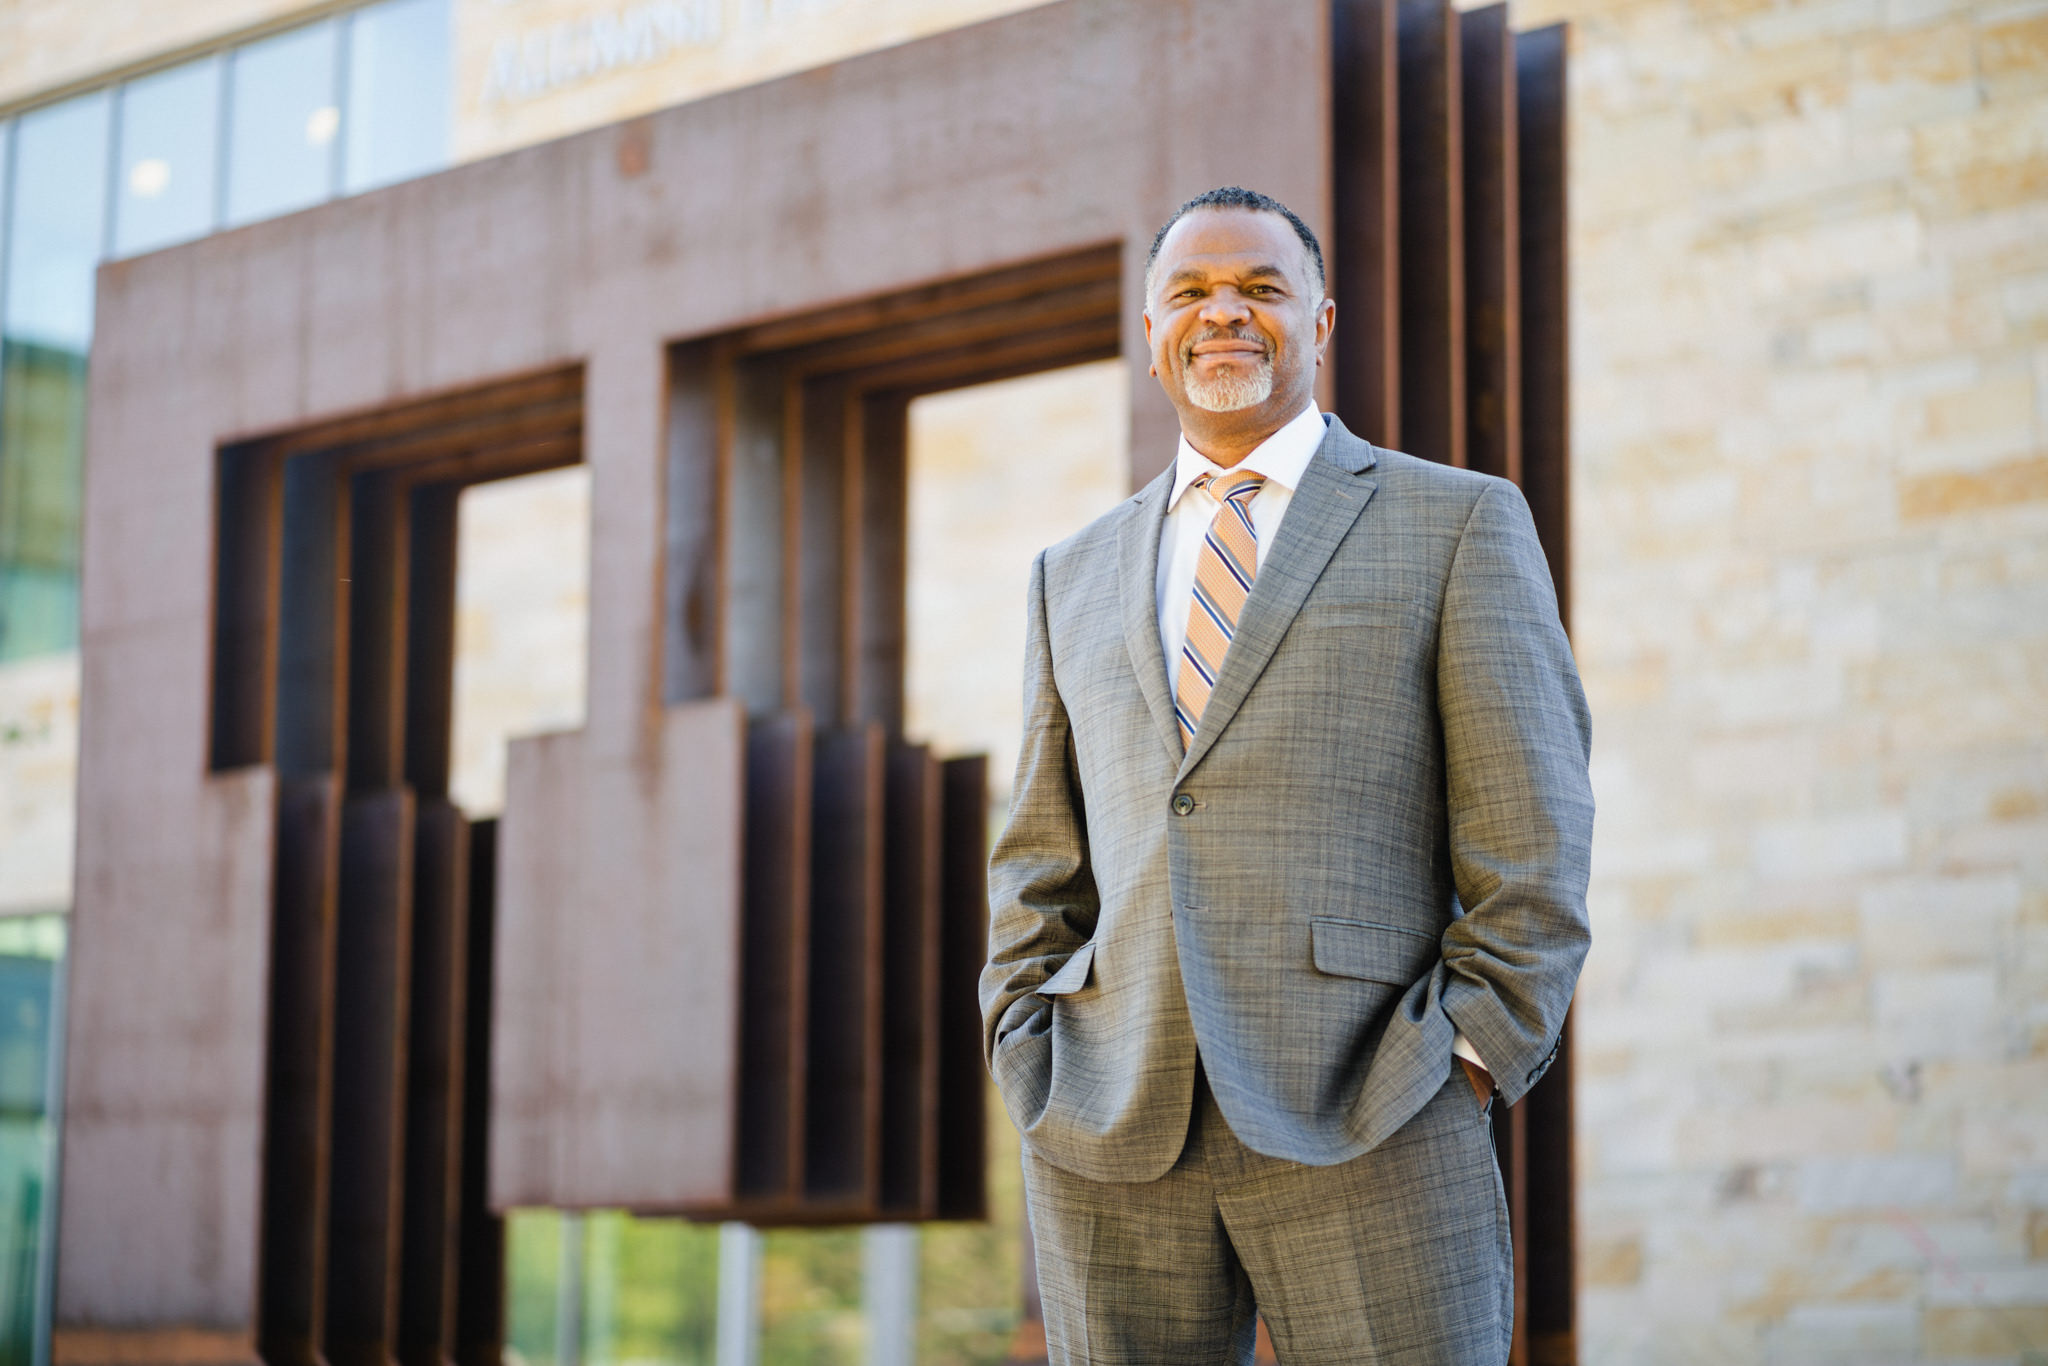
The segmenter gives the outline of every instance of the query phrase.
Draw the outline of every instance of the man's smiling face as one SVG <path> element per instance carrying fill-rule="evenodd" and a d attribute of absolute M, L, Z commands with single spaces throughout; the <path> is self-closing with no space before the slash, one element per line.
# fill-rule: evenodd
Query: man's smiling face
<path fill-rule="evenodd" d="M 1151 273 L 1145 320 L 1153 367 L 1192 440 L 1202 429 L 1271 431 L 1297 415 L 1310 399 L 1316 370 L 1328 342 L 1335 308 L 1323 297 L 1304 248 L 1285 219 L 1265 211 L 1225 208 L 1191 211 L 1169 229 Z"/>

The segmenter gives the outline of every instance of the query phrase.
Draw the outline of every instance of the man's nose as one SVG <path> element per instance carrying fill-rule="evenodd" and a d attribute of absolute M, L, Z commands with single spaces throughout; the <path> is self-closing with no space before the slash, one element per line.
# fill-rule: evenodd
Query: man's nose
<path fill-rule="evenodd" d="M 1213 291 L 1205 301 L 1201 313 L 1203 322 L 1218 325 L 1232 325 L 1249 320 L 1251 313 L 1248 300 L 1238 291 L 1226 287 Z"/>

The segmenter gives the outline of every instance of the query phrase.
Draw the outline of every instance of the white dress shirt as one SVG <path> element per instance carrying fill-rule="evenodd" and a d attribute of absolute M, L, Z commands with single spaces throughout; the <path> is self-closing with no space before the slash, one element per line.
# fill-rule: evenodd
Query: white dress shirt
<path fill-rule="evenodd" d="M 1191 491 L 1191 484 L 1204 473 L 1220 475 L 1227 471 L 1194 449 L 1183 434 L 1179 439 L 1174 481 L 1163 528 L 1156 578 L 1158 621 L 1170 693 L 1177 681 L 1199 558 L 1209 526 L 1221 504 L 1207 489 Z M 1312 401 L 1299 415 L 1279 429 L 1230 470 L 1260 472 L 1267 481 L 1251 501 L 1250 510 L 1257 541 L 1257 557 L 1261 565 L 1308 464 L 1325 436 L 1326 422 Z"/>
<path fill-rule="evenodd" d="M 1209 526 L 1222 503 L 1206 489 L 1192 490 L 1193 483 L 1203 474 L 1221 475 L 1226 471 L 1193 448 L 1183 434 L 1178 441 L 1174 481 L 1162 530 L 1155 580 L 1159 631 L 1170 696 L 1176 690 L 1198 562 Z M 1324 439 L 1328 422 L 1312 402 L 1229 470 L 1262 473 L 1266 482 L 1252 499 L 1249 509 L 1256 536 L 1256 558 L 1261 566 L 1311 459 Z M 1483 1060 L 1461 1030 L 1454 1037 L 1453 1053 L 1484 1068 Z"/>

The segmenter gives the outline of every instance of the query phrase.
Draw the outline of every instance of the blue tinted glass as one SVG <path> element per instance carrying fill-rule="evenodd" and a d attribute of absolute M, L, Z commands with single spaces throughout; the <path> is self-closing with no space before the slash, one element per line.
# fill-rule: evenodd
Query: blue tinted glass
<path fill-rule="evenodd" d="M 15 141 L 7 267 L 5 331 L 9 341 L 27 340 L 83 352 L 90 340 L 94 271 L 103 247 L 109 100 L 102 90 L 25 114 L 19 119 Z"/>
<path fill-rule="evenodd" d="M 128 82 L 120 92 L 115 191 L 114 256 L 125 256 L 201 236 L 212 228 L 215 205 L 218 110 L 221 80 L 220 59 L 211 57 Z"/>
<path fill-rule="evenodd" d="M 0 121 L 0 299 L 4 299 L 5 287 L 5 268 L 8 238 L 7 211 L 10 161 L 12 146 L 12 127 L 7 121 Z"/>
<path fill-rule="evenodd" d="M 392 0 L 357 12 L 350 23 L 344 192 L 353 193 L 433 171 L 447 166 L 452 79 L 449 6 L 446 0 Z"/>
<path fill-rule="evenodd" d="M 16 122 L 5 256 L 5 308 L 0 320 L 0 661 L 65 650 L 76 646 L 86 361 L 92 326 L 93 272 L 104 244 L 110 98 L 104 90 L 25 114 Z"/>
<path fill-rule="evenodd" d="M 332 194 L 340 119 L 335 86 L 337 37 L 335 24 L 326 22 L 295 30 L 236 50 L 231 57 L 226 222 L 237 225 L 303 208 Z"/>
<path fill-rule="evenodd" d="M 50 1186 L 57 1133 L 55 1061 L 63 1022 L 55 993 L 65 916 L 49 914 L 0 919 L 0 1190 L 6 1193 L 0 1200 L 0 1357 L 13 1364 L 48 1359 L 37 1325 L 49 1309 L 49 1247 L 53 1229 Z"/>

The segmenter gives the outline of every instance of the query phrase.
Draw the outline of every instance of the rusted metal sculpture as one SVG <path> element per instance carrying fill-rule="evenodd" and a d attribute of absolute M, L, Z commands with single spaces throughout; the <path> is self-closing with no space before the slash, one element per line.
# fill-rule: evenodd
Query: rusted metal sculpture
<path fill-rule="evenodd" d="M 90 396 L 79 883 L 72 952 L 56 1353 L 62 1362 L 496 1363 L 502 1351 L 502 1208 L 519 1203 L 614 1206 L 774 1223 L 973 1216 L 983 1210 L 982 1086 L 973 982 L 983 951 L 986 765 L 938 757 L 903 733 L 906 409 L 917 394 L 1121 354 L 1131 368 L 1133 480 L 1170 458 L 1175 421 L 1144 373 L 1141 267 L 1155 225 L 1188 193 L 1237 180 L 1278 195 L 1327 232 L 1344 323 L 1326 401 L 1371 438 L 1521 480 L 1565 588 L 1562 41 L 1415 0 L 1270 7 L 1251 35 L 1231 0 L 1156 6 L 1070 0 L 105 268 Z M 588 717 L 581 731 L 514 742 L 503 819 L 472 823 L 447 800 L 455 499 L 465 485 L 582 460 L 593 468 Z M 1537 1361 L 1571 1358 L 1568 1087 L 1549 1080 L 1503 1129 Z"/>

